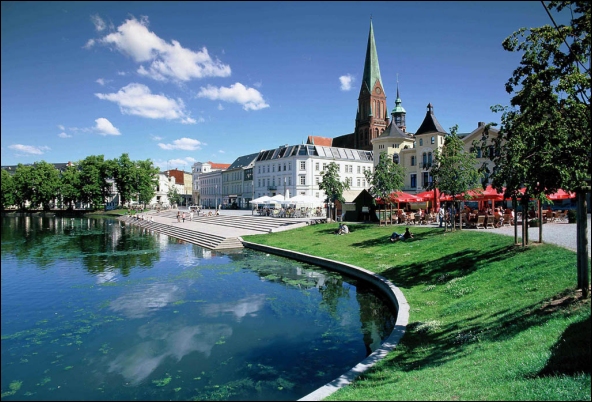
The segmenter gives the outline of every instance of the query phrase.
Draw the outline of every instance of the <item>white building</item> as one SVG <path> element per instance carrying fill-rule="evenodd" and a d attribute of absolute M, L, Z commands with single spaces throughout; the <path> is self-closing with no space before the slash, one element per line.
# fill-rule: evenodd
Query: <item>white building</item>
<path fill-rule="evenodd" d="M 203 208 L 217 208 L 221 206 L 222 202 L 222 194 L 223 190 L 222 185 L 222 170 L 210 170 L 206 172 L 200 173 L 198 177 L 198 185 L 200 196 L 200 201 L 199 205 Z"/>
<path fill-rule="evenodd" d="M 204 173 L 215 171 L 221 171 L 227 169 L 231 164 L 216 163 L 209 161 L 207 162 L 197 162 L 193 164 L 192 169 L 192 199 L 194 205 L 205 205 L 202 201 L 202 192 L 200 186 L 200 175 Z"/>
<path fill-rule="evenodd" d="M 249 208 L 249 201 L 253 199 L 253 170 L 254 164 L 259 154 L 255 153 L 243 156 L 236 159 L 226 170 L 222 171 L 222 181 L 223 185 L 222 196 L 222 205 L 226 208 L 236 208 L 244 209 Z"/>
<path fill-rule="evenodd" d="M 255 199 L 265 195 L 271 196 L 279 194 L 289 197 L 296 195 L 308 195 L 324 200 L 325 196 L 324 191 L 319 189 L 319 184 L 322 180 L 322 173 L 331 162 L 335 162 L 339 166 L 340 181 L 348 181 L 351 190 L 358 190 L 367 189 L 369 186 L 364 175 L 364 171 L 373 169 L 373 151 L 367 151 L 307 144 L 290 146 L 286 145 L 274 149 L 261 151 L 256 160 L 253 171 Z"/>
<path fill-rule="evenodd" d="M 156 188 L 155 196 L 150 200 L 150 205 L 154 207 L 158 205 L 164 208 L 171 206 L 171 203 L 168 197 L 168 193 L 174 187 L 172 186 L 176 187 L 178 194 L 183 194 L 185 191 L 184 185 L 180 184 L 176 184 L 175 177 L 167 175 L 167 172 L 158 172 L 158 182 Z"/>

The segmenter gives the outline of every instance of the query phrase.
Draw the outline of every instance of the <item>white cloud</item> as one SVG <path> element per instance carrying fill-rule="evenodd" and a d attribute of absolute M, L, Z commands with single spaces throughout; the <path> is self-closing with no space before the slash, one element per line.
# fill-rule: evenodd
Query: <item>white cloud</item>
<path fill-rule="evenodd" d="M 104 118 L 99 118 L 95 120 L 96 124 L 94 128 L 94 130 L 98 132 L 101 135 L 121 135 L 120 131 L 115 127 L 112 124 L 108 119 Z"/>
<path fill-rule="evenodd" d="M 88 49 L 89 49 L 95 44 L 95 40 L 93 39 L 89 39 L 83 47 L 83 48 Z"/>
<path fill-rule="evenodd" d="M 224 110 L 224 108 L 221 103 L 219 103 L 217 108 L 219 109 L 217 110 Z"/>
<path fill-rule="evenodd" d="M 66 128 L 62 125 L 58 125 L 57 127 L 62 131 L 66 130 L 64 129 Z"/>
<path fill-rule="evenodd" d="M 224 150 L 219 150 L 218 152 L 222 154 L 226 153 L 225 152 Z"/>
<path fill-rule="evenodd" d="M 107 83 L 111 81 L 112 80 L 107 80 L 103 78 L 100 78 L 95 81 L 100 84 L 102 86 L 103 86 Z"/>
<path fill-rule="evenodd" d="M 193 165 L 193 163 L 197 162 L 197 160 L 191 157 L 186 157 L 184 158 L 172 159 L 168 161 L 169 166 L 180 166 L 184 165 L 189 166 Z"/>
<path fill-rule="evenodd" d="M 39 155 L 43 154 L 45 151 L 50 150 L 50 148 L 46 146 L 38 146 L 40 147 L 27 145 L 17 144 L 13 144 L 8 147 L 8 148 L 28 154 L 32 154 Z"/>
<path fill-rule="evenodd" d="M 158 146 L 163 149 L 168 150 L 176 150 L 174 149 L 192 151 L 201 149 L 202 142 L 194 139 L 184 137 L 180 139 L 174 140 L 172 144 L 159 143 Z"/>
<path fill-rule="evenodd" d="M 253 83 L 253 86 L 257 88 L 261 88 L 262 84 L 262 82 L 260 81 Z"/>
<path fill-rule="evenodd" d="M 153 135 L 151 135 L 151 138 L 155 141 L 160 141 L 164 138 L 159 136 Z"/>
<path fill-rule="evenodd" d="M 351 90 L 353 81 L 354 81 L 354 77 L 350 74 L 345 74 L 347 75 L 340 76 L 339 78 L 341 85 L 340 89 L 343 91 L 347 91 Z"/>
<path fill-rule="evenodd" d="M 127 75 L 127 73 L 123 71 L 118 71 L 117 74 L 121 76 L 123 76 Z"/>
<path fill-rule="evenodd" d="M 195 51 L 182 47 L 178 41 L 173 40 L 169 43 L 159 37 L 153 32 L 148 30 L 148 20 L 146 16 L 139 21 L 132 17 L 119 26 L 115 32 L 109 34 L 99 40 L 102 44 L 111 45 L 124 54 L 131 57 L 138 63 L 151 62 L 147 69 L 142 64 L 137 71 L 140 74 L 161 81 L 170 79 L 180 81 L 188 81 L 194 78 L 213 77 L 225 77 L 230 76 L 231 72 L 230 66 L 224 64 L 218 60 L 212 59 L 204 46 L 200 51 Z"/>
<path fill-rule="evenodd" d="M 258 110 L 269 107 L 265 102 L 260 92 L 253 88 L 249 88 L 238 82 L 228 87 L 223 87 L 217 88 L 213 86 L 201 87 L 197 97 L 204 97 L 213 100 L 220 100 L 242 104 L 244 110 Z"/>
<path fill-rule="evenodd" d="M 91 16 L 91 20 L 95 26 L 95 29 L 100 32 L 101 31 L 103 31 L 106 27 L 106 25 L 104 21 L 102 20 L 98 14 Z"/>
<path fill-rule="evenodd" d="M 179 97 L 177 100 L 169 98 L 163 95 L 152 94 L 150 90 L 147 86 L 136 83 L 131 83 L 122 88 L 116 93 L 103 94 L 99 93 L 94 94 L 100 99 L 112 101 L 119 105 L 121 113 L 155 119 L 165 119 L 172 120 L 177 119 L 186 124 L 194 124 L 195 120 L 189 117 L 185 110 L 185 105 Z"/>
<path fill-rule="evenodd" d="M 72 136 L 67 134 L 64 132 L 61 133 L 57 135 L 59 136 L 57 137 L 62 138 L 71 138 Z"/>

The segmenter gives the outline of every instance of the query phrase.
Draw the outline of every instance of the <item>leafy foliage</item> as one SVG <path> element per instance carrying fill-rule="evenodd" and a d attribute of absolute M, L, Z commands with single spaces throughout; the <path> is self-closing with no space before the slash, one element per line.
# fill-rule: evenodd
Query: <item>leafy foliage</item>
<path fill-rule="evenodd" d="M 136 170 L 136 164 L 130 159 L 128 154 L 124 153 L 118 158 L 113 159 L 109 162 L 112 175 L 119 193 L 121 201 L 123 205 L 130 201 L 138 194 L 136 190 L 138 186 L 138 173 Z"/>
<path fill-rule="evenodd" d="M 34 164 L 31 170 L 31 181 L 28 183 L 31 190 L 30 195 L 30 199 L 32 206 L 41 205 L 44 210 L 50 210 L 50 205 L 58 193 L 60 185 L 60 177 L 59 172 L 52 164 L 42 161 Z"/>
<path fill-rule="evenodd" d="M 0 207 L 3 211 L 7 207 L 15 204 L 15 184 L 13 179 L 10 173 L 2 168 L 1 177 L 1 190 Z"/>
<path fill-rule="evenodd" d="M 159 169 L 153 165 L 152 161 L 148 159 L 149 160 L 137 161 L 136 163 L 138 168 L 137 171 L 138 178 L 137 179 L 137 190 L 139 194 L 139 201 L 144 204 L 149 203 L 151 199 L 155 196 L 158 180 L 157 176 L 159 172 Z"/>
<path fill-rule="evenodd" d="M 110 183 L 106 180 L 110 177 L 111 171 L 111 165 L 105 161 L 103 155 L 96 156 L 92 155 L 80 161 L 78 165 L 80 174 L 80 201 L 96 206 L 104 203 L 105 198 L 110 195 Z"/>
<path fill-rule="evenodd" d="M 476 166 L 476 159 L 474 154 L 469 152 L 465 152 L 463 142 L 457 135 L 458 126 L 450 127 L 451 134 L 445 137 L 443 148 L 434 150 L 434 162 L 431 168 L 431 173 L 433 180 L 427 189 L 432 190 L 437 187 L 441 193 L 449 195 L 455 200 L 458 195 L 479 186 L 481 177 L 479 170 Z M 462 229 L 462 221 L 460 226 Z"/>
<path fill-rule="evenodd" d="M 80 181 L 80 173 L 77 167 L 72 165 L 66 167 L 65 171 L 62 174 L 60 179 L 61 183 L 59 192 L 62 197 L 62 202 L 67 205 L 71 208 L 73 203 L 80 199 L 81 194 Z"/>
<path fill-rule="evenodd" d="M 379 162 L 376 166 L 373 172 L 368 170 L 364 172 L 366 179 L 370 185 L 369 192 L 374 198 L 379 197 L 391 206 L 393 202 L 389 195 L 394 192 L 400 191 L 404 184 L 404 180 L 406 171 L 404 167 L 394 162 L 387 153 L 380 153 Z"/>
<path fill-rule="evenodd" d="M 319 184 L 319 189 L 324 191 L 326 195 L 326 202 L 334 202 L 337 200 L 344 203 L 343 191 L 348 190 L 350 187 L 348 182 L 346 181 L 343 182 L 339 181 L 339 165 L 335 162 L 330 162 L 327 167 L 325 171 L 321 173 L 322 175 L 322 180 Z"/>

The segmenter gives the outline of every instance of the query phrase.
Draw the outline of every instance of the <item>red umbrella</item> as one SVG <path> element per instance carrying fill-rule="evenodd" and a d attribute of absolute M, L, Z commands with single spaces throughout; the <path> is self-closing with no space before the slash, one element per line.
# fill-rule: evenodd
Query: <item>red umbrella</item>
<path fill-rule="evenodd" d="M 400 203 L 401 202 L 420 202 L 424 201 L 424 198 L 419 196 L 420 195 L 414 195 L 400 191 L 398 192 L 394 192 L 390 194 L 390 198 L 392 201 Z"/>
<path fill-rule="evenodd" d="M 483 200 L 503 201 L 504 197 L 503 196 L 503 190 L 501 193 L 496 190 L 490 185 L 488 185 L 485 190 L 479 189 L 470 190 L 465 193 L 468 195 L 474 200 L 484 201 Z"/>
<path fill-rule="evenodd" d="M 554 201 L 557 200 L 562 200 L 566 199 L 575 198 L 576 194 L 572 192 L 565 192 L 564 190 L 560 189 L 558 191 L 552 194 L 547 195 L 547 198 Z"/>
<path fill-rule="evenodd" d="M 417 197 L 421 197 L 425 200 L 434 200 L 434 205 L 436 205 L 434 198 L 434 190 L 429 190 L 416 194 Z M 441 201 L 453 201 L 452 196 L 442 193 L 441 193 L 439 189 L 436 189 L 436 198 Z"/>

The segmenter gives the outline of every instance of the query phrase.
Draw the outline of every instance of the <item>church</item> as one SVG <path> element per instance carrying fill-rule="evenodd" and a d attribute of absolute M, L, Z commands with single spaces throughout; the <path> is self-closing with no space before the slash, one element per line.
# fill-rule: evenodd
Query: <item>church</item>
<path fill-rule="evenodd" d="M 382 84 L 372 22 L 370 24 L 362 81 L 359 94 L 354 132 L 333 138 L 309 136 L 306 144 L 310 144 L 373 151 L 375 167 L 382 153 L 386 153 L 392 157 L 393 161 L 405 167 L 406 175 L 403 191 L 417 193 L 424 191 L 432 180 L 430 172 L 435 149 L 442 148 L 447 133 L 441 126 L 434 113 L 434 106 L 428 102 L 425 118 L 415 133 L 406 131 L 406 112 L 402 105 L 397 81 L 395 106 L 388 117 L 387 98 Z M 481 138 L 485 127 L 485 122 L 478 122 L 476 129 L 469 133 L 457 133 L 465 145 L 465 151 L 472 151 L 472 141 Z M 489 170 L 494 169 L 487 157 L 478 152 L 477 157 L 478 167 L 485 162 L 490 163 Z M 490 146 L 492 136 L 496 136 L 498 129 L 490 128 Z"/>

